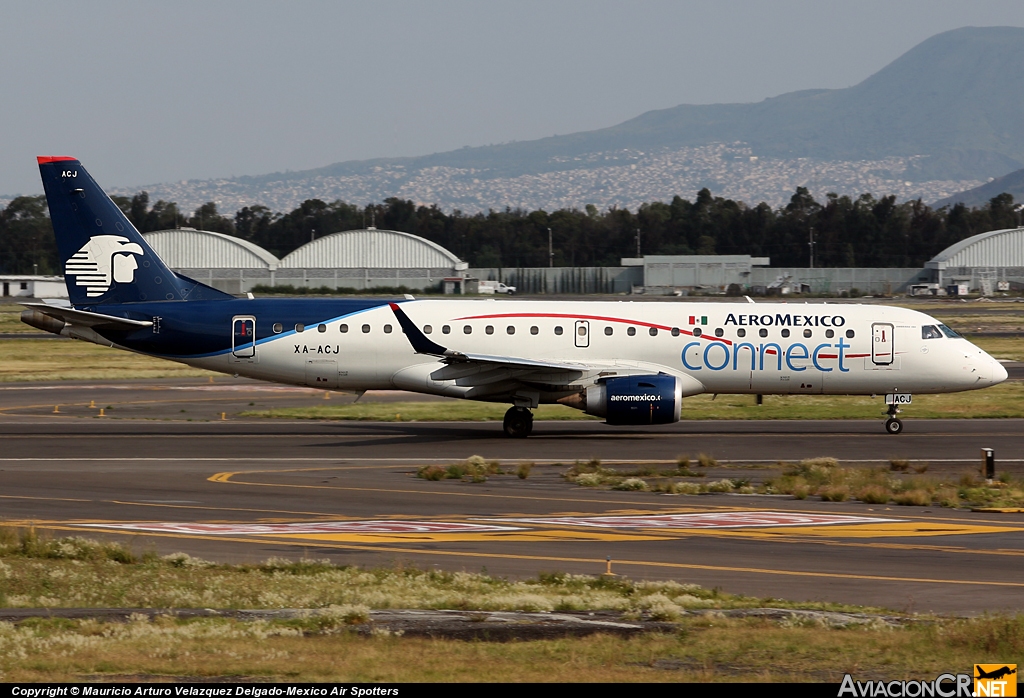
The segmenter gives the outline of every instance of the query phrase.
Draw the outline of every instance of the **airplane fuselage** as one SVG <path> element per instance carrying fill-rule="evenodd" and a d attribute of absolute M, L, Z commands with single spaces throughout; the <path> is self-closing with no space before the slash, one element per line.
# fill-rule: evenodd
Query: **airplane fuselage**
<path fill-rule="evenodd" d="M 1006 378 L 1002 366 L 967 340 L 929 329 L 942 327 L 940 322 L 922 312 L 891 306 L 813 303 L 565 302 L 521 300 L 432 300 L 399 301 L 403 310 L 427 337 L 458 352 L 579 363 L 588 366 L 576 382 L 541 391 L 539 402 L 553 402 L 598 379 L 627 370 L 645 369 L 698 381 L 702 389 L 693 392 L 783 394 L 942 393 L 988 387 Z M 472 398 L 471 390 L 453 380 L 432 380 L 429 375 L 443 366 L 436 357 L 415 353 L 387 303 L 376 299 L 239 299 L 230 301 L 139 303 L 97 306 L 103 313 L 153 321 L 154 326 L 131 331 L 92 330 L 114 345 L 207 369 L 285 383 L 344 390 L 400 389 Z M 480 399 L 505 400 L 505 393 L 477 391 Z"/>

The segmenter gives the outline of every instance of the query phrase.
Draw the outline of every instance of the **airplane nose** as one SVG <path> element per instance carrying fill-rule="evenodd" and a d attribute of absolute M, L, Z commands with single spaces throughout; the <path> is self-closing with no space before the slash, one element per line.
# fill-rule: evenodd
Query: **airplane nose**
<path fill-rule="evenodd" d="M 1004 365 L 993 359 L 992 362 L 994 365 L 991 371 L 990 371 L 992 383 L 997 384 L 1005 381 L 1008 377 L 1008 372 Z"/>

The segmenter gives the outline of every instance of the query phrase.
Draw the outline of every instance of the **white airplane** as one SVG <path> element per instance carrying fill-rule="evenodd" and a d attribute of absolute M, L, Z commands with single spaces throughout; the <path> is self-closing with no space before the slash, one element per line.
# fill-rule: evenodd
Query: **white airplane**
<path fill-rule="evenodd" d="M 510 404 L 503 423 L 506 435 L 523 438 L 532 432 L 532 409 L 545 402 L 567 404 L 619 426 L 678 422 L 683 398 L 703 393 L 727 394 L 886 395 L 888 433 L 901 433 L 900 406 L 911 403 L 913 393 L 945 393 L 984 388 L 1006 380 L 1003 365 L 935 319 L 918 311 L 888 306 L 794 303 L 591 302 L 512 300 L 247 299 L 237 298 L 170 271 L 75 158 L 39 157 L 39 164 L 71 301 L 69 307 L 30 303 L 21 318 L 32 326 L 75 338 L 177 361 L 201 368 L 276 382 L 355 392 L 391 389 Z"/>

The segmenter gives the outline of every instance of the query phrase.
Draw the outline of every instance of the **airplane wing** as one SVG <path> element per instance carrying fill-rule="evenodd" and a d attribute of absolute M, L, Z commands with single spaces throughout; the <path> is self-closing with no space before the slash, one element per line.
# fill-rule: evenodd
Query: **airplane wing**
<path fill-rule="evenodd" d="M 32 310 L 62 321 L 71 325 L 100 329 L 134 330 L 145 327 L 151 327 L 153 322 L 132 319 L 73 309 L 69 307 L 38 303 L 23 303 L 22 305 Z"/>
<path fill-rule="evenodd" d="M 603 364 L 550 360 L 538 360 L 522 357 L 463 353 L 441 346 L 427 337 L 397 304 L 391 302 L 390 306 L 414 350 L 419 353 L 438 357 L 444 365 L 430 373 L 430 379 L 436 381 L 454 380 L 457 386 L 472 388 L 472 396 L 502 392 L 517 386 L 545 387 L 554 389 L 565 388 L 587 375 L 610 375 L 651 374 L 650 368 L 616 366 Z"/>

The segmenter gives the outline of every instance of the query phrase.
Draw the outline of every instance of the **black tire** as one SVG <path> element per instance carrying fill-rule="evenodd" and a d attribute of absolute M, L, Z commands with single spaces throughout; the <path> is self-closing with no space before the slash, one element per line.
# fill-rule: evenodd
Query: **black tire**
<path fill-rule="evenodd" d="M 900 434 L 903 430 L 903 423 L 898 418 L 890 418 L 885 423 L 885 428 L 887 433 L 895 435 Z"/>
<path fill-rule="evenodd" d="M 527 408 L 521 407 L 511 407 L 505 414 L 503 422 L 503 428 L 506 435 L 512 438 L 526 438 L 532 432 L 533 422 L 533 417 L 531 412 Z"/>

